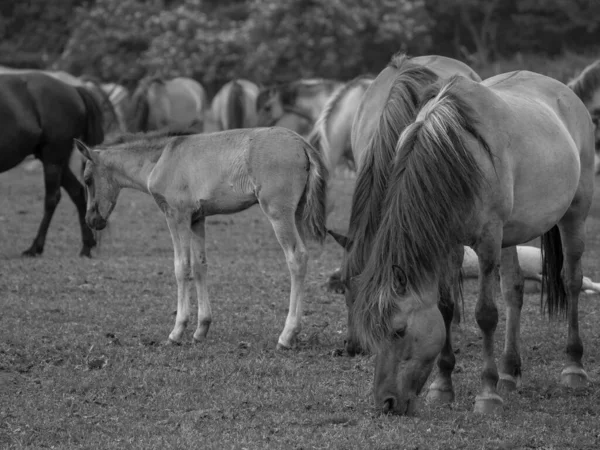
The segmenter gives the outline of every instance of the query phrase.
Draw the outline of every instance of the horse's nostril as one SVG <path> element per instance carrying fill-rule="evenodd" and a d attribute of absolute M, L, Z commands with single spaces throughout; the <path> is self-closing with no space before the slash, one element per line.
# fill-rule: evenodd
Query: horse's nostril
<path fill-rule="evenodd" d="M 382 410 L 384 414 L 392 413 L 395 409 L 396 403 L 396 399 L 393 397 L 388 397 L 383 401 Z"/>

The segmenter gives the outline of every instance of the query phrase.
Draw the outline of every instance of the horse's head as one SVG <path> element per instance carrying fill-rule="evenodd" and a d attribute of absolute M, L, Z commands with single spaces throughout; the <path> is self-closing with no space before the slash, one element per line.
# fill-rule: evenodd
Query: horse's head
<path fill-rule="evenodd" d="M 115 181 L 113 177 L 113 173 L 102 159 L 100 151 L 89 148 L 79 140 L 75 140 L 75 144 L 85 159 L 85 167 L 83 176 L 83 180 L 87 196 L 86 222 L 90 228 L 97 230 L 101 230 L 105 228 L 109 217 L 116 204 L 117 198 L 120 191 L 120 187 Z"/>
<path fill-rule="evenodd" d="M 274 86 L 261 90 L 257 97 L 256 103 L 257 113 L 257 126 L 261 127 L 268 126 L 272 126 L 285 114 L 284 105 L 280 88 L 276 86 Z"/>

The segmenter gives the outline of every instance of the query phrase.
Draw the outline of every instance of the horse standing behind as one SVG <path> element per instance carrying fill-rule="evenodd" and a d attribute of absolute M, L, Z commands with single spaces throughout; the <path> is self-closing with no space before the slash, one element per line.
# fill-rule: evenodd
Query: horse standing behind
<path fill-rule="evenodd" d="M 561 383 L 571 387 L 586 385 L 588 378 L 582 364 L 583 345 L 578 330 L 578 299 L 582 284 L 581 258 L 584 250 L 585 222 L 593 196 L 594 127 L 586 107 L 571 89 L 554 79 L 526 71 L 497 75 L 478 84 L 460 76 L 432 89 L 414 121 L 387 150 L 394 153 L 392 168 L 382 192 L 381 209 L 377 227 L 369 228 L 371 247 L 364 269 L 352 282 L 356 296 L 351 311 L 361 345 L 377 351 L 374 385 L 375 406 L 383 412 L 410 413 L 440 351 L 437 376 L 429 388 L 428 399 L 445 402 L 455 399 L 451 376 L 456 361 L 451 344 L 451 319 L 465 244 L 473 248 L 478 256 L 480 272 L 476 319 L 483 336 L 482 388 L 475 401 L 475 412 L 494 413 L 504 403 L 498 392 L 514 390 L 520 384 L 521 366 L 519 335 L 524 283 L 515 246 L 542 235 L 543 261 L 543 291 L 547 292 L 546 306 L 551 316 L 566 312 L 568 317 L 567 362 L 561 374 Z M 494 335 L 499 316 L 494 300 L 496 280 L 499 274 L 507 310 L 506 337 L 498 373 L 494 353 Z M 355 196 L 365 195 L 357 185 Z"/>
<path fill-rule="evenodd" d="M 115 205 L 121 188 L 130 187 L 152 195 L 165 216 L 173 240 L 175 271 L 178 289 L 177 314 L 174 328 L 168 337 L 170 341 L 179 343 L 190 316 L 190 298 L 191 281 L 195 282 L 198 299 L 198 324 L 193 338 L 197 341 L 205 340 L 212 318 L 207 289 L 207 269 L 205 251 L 205 218 L 215 214 L 229 214 L 244 210 L 258 203 L 269 220 L 284 251 L 291 277 L 290 303 L 286 322 L 277 344 L 278 348 L 293 347 L 301 327 L 302 307 L 305 293 L 304 284 L 308 258 L 304 240 L 306 236 L 322 242 L 326 234 L 324 197 L 326 188 L 327 169 L 319 153 L 295 132 L 281 128 L 259 129 L 255 128 L 195 135 L 143 134 L 124 136 L 99 150 L 91 150 L 80 144 L 80 150 L 87 160 L 84 178 L 88 193 L 87 222 L 92 228 L 102 229 Z"/>
<path fill-rule="evenodd" d="M 96 245 L 92 232 L 85 224 L 85 197 L 83 188 L 69 167 L 69 162 L 73 147 L 73 139 L 78 138 L 90 145 L 97 145 L 103 141 L 103 116 L 98 104 L 86 88 L 79 86 L 71 86 L 40 72 L 24 72 L 0 75 L 0 121 L 4 130 L 0 134 L 0 172 L 7 171 L 22 162 L 27 156 L 33 155 L 42 161 L 44 172 L 45 196 L 43 217 L 37 235 L 29 249 L 23 253 L 28 256 L 36 256 L 43 252 L 47 233 L 52 217 L 61 196 L 61 186 L 65 189 L 77 208 L 82 236 L 83 245 L 80 254 L 84 256 L 90 256 L 92 247 Z"/>
<path fill-rule="evenodd" d="M 207 102 L 207 98 L 205 90 L 200 83 L 192 79 L 183 77 L 178 77 L 171 79 L 153 78 L 140 82 L 131 99 L 129 130 L 135 132 L 157 130 L 164 128 L 183 130 L 193 128 L 199 132 L 203 131 Z"/>
<path fill-rule="evenodd" d="M 211 106 L 212 115 L 218 132 L 219 131 L 240 128 L 249 128 L 257 126 L 256 105 L 256 100 L 258 95 L 259 89 L 257 85 L 250 81 L 242 79 L 236 79 L 225 84 L 217 93 L 213 99 Z"/>

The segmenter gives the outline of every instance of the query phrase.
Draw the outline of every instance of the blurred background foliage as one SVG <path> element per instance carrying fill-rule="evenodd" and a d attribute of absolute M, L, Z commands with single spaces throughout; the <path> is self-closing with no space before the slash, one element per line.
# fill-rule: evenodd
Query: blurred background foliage
<path fill-rule="evenodd" d="M 502 71 L 525 68 L 551 74 L 564 81 L 574 75 L 598 53 L 600 41 L 600 0 L 87 0 L 2 0 L 0 4 L 0 64 L 17 67 L 45 67 L 65 70 L 76 75 L 85 74 L 133 85 L 144 76 L 189 76 L 203 83 L 211 94 L 230 78 L 244 77 L 263 84 L 314 76 L 346 80 L 360 74 L 379 72 L 394 52 L 402 50 L 411 54 L 441 54 L 464 60 L 485 76 Z"/>

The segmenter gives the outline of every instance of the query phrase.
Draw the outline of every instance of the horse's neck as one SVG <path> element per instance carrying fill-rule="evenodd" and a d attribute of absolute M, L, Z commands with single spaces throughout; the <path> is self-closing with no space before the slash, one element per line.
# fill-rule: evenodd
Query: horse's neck
<path fill-rule="evenodd" d="M 148 179 L 162 153 L 163 148 L 145 151 L 129 149 L 124 149 L 104 150 L 107 154 L 107 164 L 114 170 L 114 178 L 121 188 L 131 188 L 144 192 L 148 192 Z"/>

